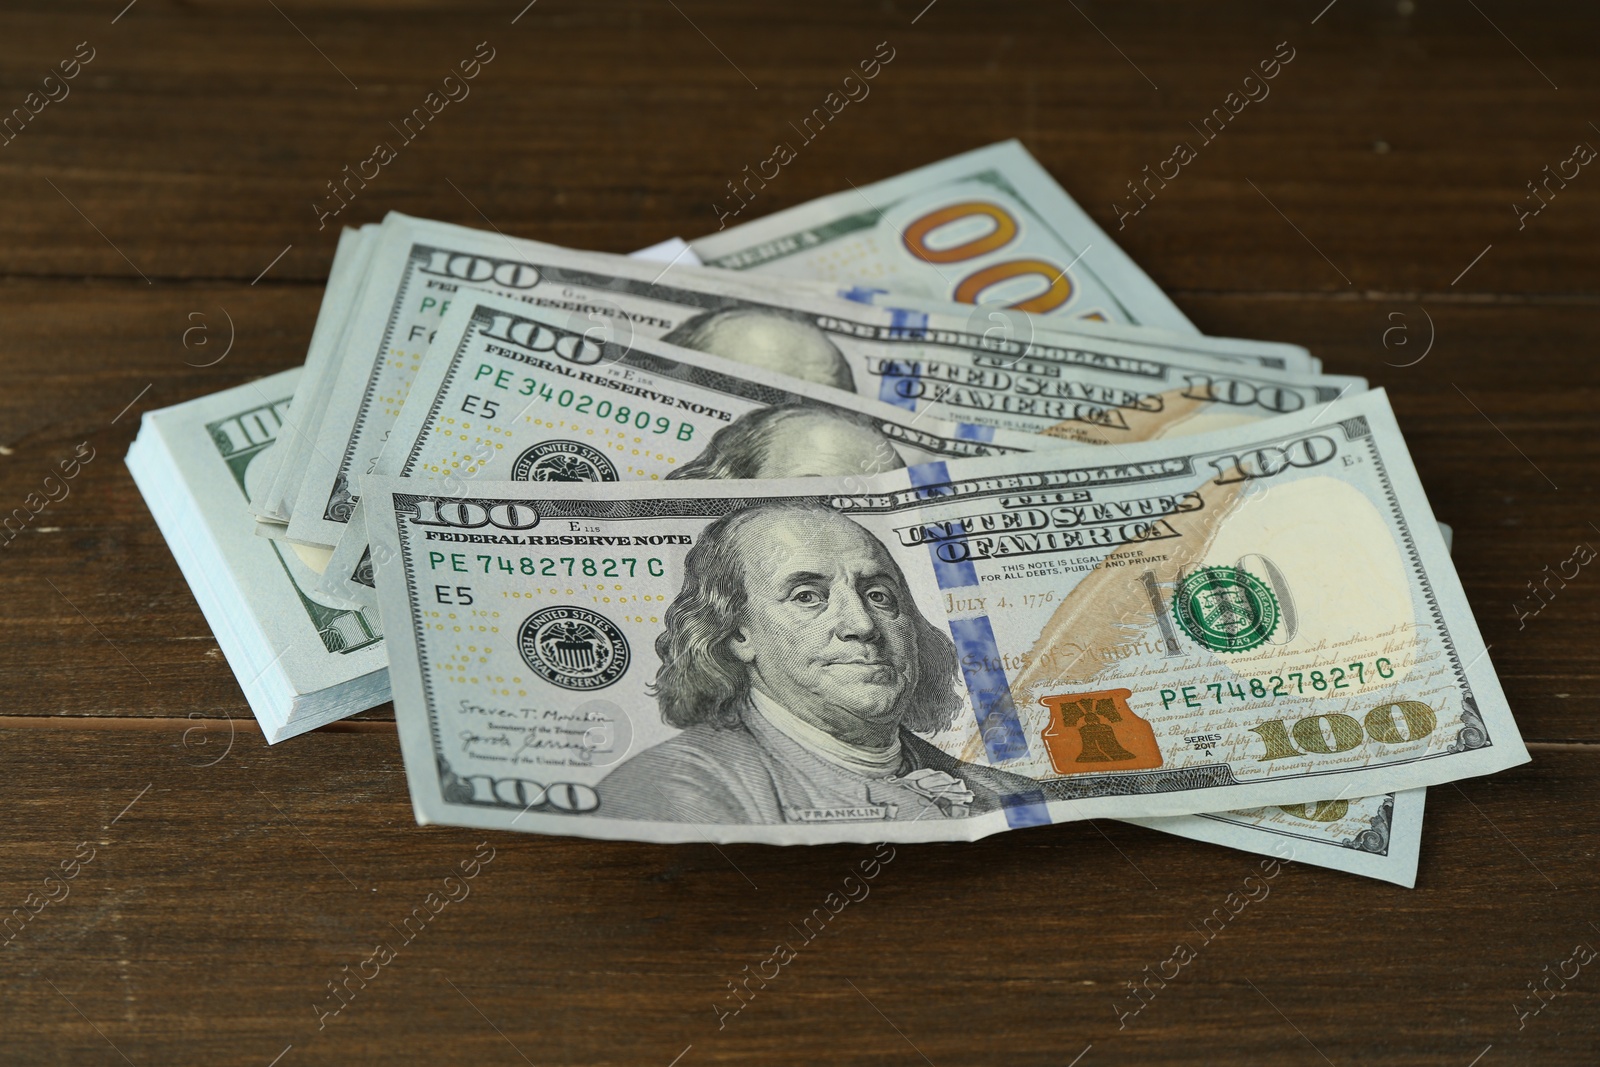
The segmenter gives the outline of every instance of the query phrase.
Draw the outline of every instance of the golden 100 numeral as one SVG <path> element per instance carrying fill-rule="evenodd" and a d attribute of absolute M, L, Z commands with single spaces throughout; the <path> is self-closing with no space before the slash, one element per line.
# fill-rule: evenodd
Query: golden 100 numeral
<path fill-rule="evenodd" d="M 1279 806 L 1279 810 L 1296 817 L 1310 821 L 1321 822 L 1333 822 L 1345 817 L 1349 809 L 1349 801 L 1341 798 L 1307 803 Z"/>
<path fill-rule="evenodd" d="M 1216 485 L 1272 477 L 1291 468 L 1311 468 L 1327 462 L 1337 454 L 1337 444 L 1330 438 L 1322 434 L 1291 441 L 1283 447 L 1263 446 L 1241 454 L 1222 455 L 1208 459 L 1208 463 L 1217 471 Z"/>
<path fill-rule="evenodd" d="M 1299 719 L 1289 726 L 1280 718 L 1249 728 L 1262 738 L 1267 752 L 1258 761 L 1297 757 L 1307 754 L 1335 754 L 1351 750 L 1361 744 L 1365 738 L 1384 744 L 1401 744 L 1429 736 L 1436 727 L 1436 714 L 1427 704 L 1416 701 L 1399 701 L 1376 706 L 1366 714 L 1364 724 L 1353 717 L 1342 713 L 1317 714 Z"/>
<path fill-rule="evenodd" d="M 1021 227 L 1011 214 L 996 204 L 983 201 L 967 201 L 950 205 L 925 214 L 908 225 L 904 232 L 904 245 L 913 256 L 931 264 L 948 264 L 964 262 L 1000 249 L 1017 236 Z M 1019 258 L 985 266 L 971 273 L 955 286 L 951 298 L 958 303 L 978 304 L 982 295 L 995 285 L 1020 277 L 1037 276 L 1045 282 L 1045 291 L 1009 306 L 1022 311 L 1043 314 L 1062 306 L 1071 298 L 1074 287 L 1064 268 L 1049 261 L 1033 258 Z M 994 228 L 980 236 L 948 248 L 932 248 L 926 243 L 929 236 L 947 225 L 971 218 L 988 218 Z"/>

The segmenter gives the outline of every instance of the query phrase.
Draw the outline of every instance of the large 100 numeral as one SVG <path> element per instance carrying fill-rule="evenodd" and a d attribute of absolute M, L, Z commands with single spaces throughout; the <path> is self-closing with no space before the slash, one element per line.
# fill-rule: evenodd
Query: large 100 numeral
<path fill-rule="evenodd" d="M 905 227 L 904 244 L 914 257 L 933 264 L 961 263 L 1000 249 L 1015 238 L 1021 228 L 1015 218 L 1002 207 L 986 201 L 968 201 L 950 205 L 925 214 Z M 956 302 L 977 304 L 984 293 L 1000 283 L 1031 276 L 1042 278 L 1046 286 L 1043 292 L 1008 306 L 1027 312 L 1047 313 L 1065 304 L 1071 296 L 1074 288 L 1065 268 L 1043 259 L 1019 258 L 985 266 L 968 275 L 956 285 L 952 297 Z M 932 248 L 926 242 L 930 235 L 948 225 L 971 218 L 988 218 L 994 227 L 980 236 L 946 248 Z"/>
<path fill-rule="evenodd" d="M 1291 413 L 1304 408 L 1305 402 L 1301 394 L 1284 385 L 1260 385 L 1246 381 L 1204 374 L 1185 374 L 1184 379 L 1186 384 L 1182 395 L 1188 398 L 1210 401 L 1235 406 L 1259 406 L 1279 414 Z"/>
<path fill-rule="evenodd" d="M 1216 484 L 1222 484 L 1271 477 L 1291 468 L 1311 468 L 1327 462 L 1337 454 L 1337 444 L 1330 438 L 1322 434 L 1291 441 L 1282 447 L 1264 446 L 1244 453 L 1224 455 L 1211 458 L 1207 462 L 1217 471 Z"/>
<path fill-rule="evenodd" d="M 1307 803 L 1279 806 L 1279 810 L 1296 817 L 1310 821 L 1321 822 L 1333 822 L 1345 817 L 1349 809 L 1349 801 L 1344 799 L 1334 799 Z"/>
<path fill-rule="evenodd" d="M 1287 726 L 1281 718 L 1249 728 L 1264 741 L 1266 752 L 1258 761 L 1299 757 L 1306 754 L 1335 754 L 1352 750 L 1368 738 L 1382 744 L 1400 744 L 1428 737 L 1436 727 L 1436 714 L 1427 704 L 1417 701 L 1400 701 L 1380 705 L 1370 710 L 1362 722 L 1342 713 L 1321 714 L 1304 717 Z"/>

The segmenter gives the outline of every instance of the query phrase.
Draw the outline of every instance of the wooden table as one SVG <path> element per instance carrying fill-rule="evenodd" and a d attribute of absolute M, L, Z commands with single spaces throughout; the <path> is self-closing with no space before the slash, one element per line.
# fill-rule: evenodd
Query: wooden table
<path fill-rule="evenodd" d="M 1526 185 L 1600 137 L 1593 5 L 1395 2 L 1153 4 L 731 2 L 334 3 L 20 2 L 0 14 L 6 66 L 0 108 L 18 107 L 59 62 L 93 56 L 1 149 L 0 512 L 20 504 L 83 441 L 94 453 L 70 491 L 0 552 L 0 849 L 0 914 L 24 905 L 64 863 L 78 874 L 0 950 L 0 1060 L 8 1064 L 882 1064 L 1594 1064 L 1600 1046 L 1600 967 L 1589 966 L 1535 1016 L 1529 991 L 1584 944 L 1600 944 L 1596 820 L 1600 818 L 1599 571 L 1587 566 L 1534 615 L 1529 586 L 1600 535 L 1596 475 L 1600 174 L 1589 167 L 1536 203 Z M 1257 865 L 1251 856 L 1113 823 L 1034 829 L 967 845 L 898 847 L 872 888 L 721 1030 L 713 1006 L 833 889 L 870 848 L 664 847 L 415 827 L 389 707 L 269 749 L 121 460 L 141 414 L 301 362 L 340 224 L 375 221 L 390 209 L 615 252 L 714 228 L 713 202 L 881 41 L 896 50 L 867 99 L 852 106 L 761 194 L 767 211 L 1017 135 L 1206 332 L 1291 340 L 1389 390 L 1439 519 L 1454 524 L 1459 572 L 1535 760 L 1513 772 L 1432 790 L 1418 889 L 1294 865 L 1123 1029 L 1113 1006 Z M 312 205 L 482 40 L 495 54 L 471 87 L 323 229 Z M 1120 231 L 1112 204 L 1283 41 L 1296 55 L 1272 86 Z M 494 859 L 335 1017 L 314 1006 L 485 840 Z"/>

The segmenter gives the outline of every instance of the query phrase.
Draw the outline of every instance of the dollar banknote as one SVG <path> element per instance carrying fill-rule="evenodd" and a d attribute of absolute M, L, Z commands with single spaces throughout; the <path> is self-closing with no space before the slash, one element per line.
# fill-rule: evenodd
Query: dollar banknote
<path fill-rule="evenodd" d="M 900 314 L 906 322 L 915 322 L 919 314 L 941 314 L 965 321 L 968 332 L 1018 339 L 1051 341 L 1058 345 L 1110 341 L 1156 349 L 1169 356 L 1195 355 L 1210 359 L 1249 364 L 1282 373 L 1305 375 L 1321 373 L 1323 362 L 1303 346 L 1285 342 L 1205 334 L 1097 320 L 1036 315 L 995 301 L 967 304 L 882 289 L 747 272 L 738 275 L 746 284 L 763 286 L 779 296 L 800 291 L 883 308 Z M 697 257 L 691 265 L 701 265 Z"/>
<path fill-rule="evenodd" d="M 346 342 L 352 308 L 360 305 L 380 227 L 371 223 L 358 231 L 342 230 L 295 399 L 288 412 L 282 435 L 283 447 L 270 450 L 263 459 L 269 486 L 251 506 L 260 521 L 257 533 L 288 541 L 287 527 L 308 466 L 308 454 L 315 445 L 343 355 L 350 350 Z M 631 253 L 628 258 L 647 262 L 699 264 L 684 240 L 673 238 Z"/>
<path fill-rule="evenodd" d="M 281 442 L 284 422 L 301 368 L 295 369 L 145 415 L 126 462 L 270 744 L 389 700 L 387 665 L 376 611 L 351 610 L 325 600 L 317 591 L 319 576 L 294 546 L 256 536 L 249 503 L 266 488 L 262 458 Z"/>
<path fill-rule="evenodd" d="M 1302 346 L 1289 343 L 1208 335 L 1082 319 L 1051 319 L 992 302 L 970 306 L 948 301 L 912 297 L 885 290 L 823 285 L 817 291 L 899 312 L 906 321 L 917 322 L 916 315 L 942 315 L 947 322 L 960 321 L 965 331 L 1024 344 L 1035 340 L 1065 348 L 1088 341 L 1110 341 L 1153 349 L 1172 359 L 1190 355 L 1254 365 L 1279 372 L 1306 375 L 1321 373 L 1323 363 Z M 785 285 L 797 284 L 794 279 L 783 279 Z"/>
<path fill-rule="evenodd" d="M 841 283 L 845 286 L 973 304 L 995 301 L 1053 319 L 1097 319 L 1199 333 L 1157 285 L 1112 240 L 1017 141 L 1011 140 L 959 155 L 894 177 L 831 195 L 702 237 L 690 243 L 705 264 L 719 268 Z"/>
<path fill-rule="evenodd" d="M 850 480 L 588 484 L 475 483 L 464 497 L 419 479 L 365 478 L 369 535 L 391 562 L 376 573 L 413 807 L 422 821 L 616 838 L 782 842 L 973 839 L 1004 829 L 1094 817 L 1152 818 L 1377 796 L 1512 767 L 1528 758 L 1383 392 L 1377 390 L 1294 415 L 1179 440 L 932 463 Z"/>
<path fill-rule="evenodd" d="M 566 312 L 571 325 L 625 344 L 637 335 L 651 337 L 854 392 L 938 417 L 1093 442 L 1144 439 L 1220 414 L 1233 418 L 1266 417 L 1321 402 L 1363 385 L 1360 379 L 1325 377 L 1308 381 L 1187 353 L 1181 361 L 1160 359 L 1150 348 L 1102 340 L 1062 346 L 1017 343 L 965 331 L 913 329 L 895 312 L 799 291 L 779 296 L 771 284 L 747 285 L 725 272 L 669 265 L 665 268 L 391 214 L 383 225 L 359 305 L 352 310 L 339 367 L 287 531 L 294 541 L 336 545 L 357 502 L 355 479 L 373 470 L 437 326 L 458 291 L 480 289 Z"/>
<path fill-rule="evenodd" d="M 1286 376 L 1251 367 L 1183 355 L 1111 341 L 1092 343 L 1042 332 L 1019 336 L 997 324 L 986 328 L 982 320 L 941 314 L 892 312 L 897 324 L 878 336 L 880 355 L 863 359 L 867 392 L 913 411 L 935 411 L 944 418 L 1047 435 L 1090 444 L 1112 444 L 1192 434 L 1297 411 L 1366 389 L 1365 379 L 1339 375 Z"/>
<path fill-rule="evenodd" d="M 342 229 L 303 368 L 297 384 L 294 400 L 286 414 L 277 445 L 261 458 L 264 488 L 259 497 L 251 502 L 251 511 L 264 522 L 286 526 L 306 463 L 305 456 L 313 445 L 337 367 L 336 357 L 341 350 L 349 309 L 358 302 L 380 226 L 372 223 L 357 230 Z"/>
<path fill-rule="evenodd" d="M 1407 887 L 1415 886 L 1427 789 L 1419 788 L 1367 797 L 1327 799 L 1313 802 L 1163 818 L 1121 820 L 1179 836 L 1389 881 Z"/>
<path fill-rule="evenodd" d="M 591 482 L 859 476 L 941 460 L 1032 451 L 1062 444 L 1038 435 L 946 422 L 838 390 L 647 338 L 636 338 L 627 345 L 591 339 L 584 331 L 567 327 L 565 313 L 471 290 L 453 302 L 419 367 L 403 410 L 373 471 L 379 474 L 442 479 L 447 488 L 466 494 L 471 479 L 543 482 Z M 359 504 L 328 568 L 329 595 L 376 607 L 372 565 Z"/>

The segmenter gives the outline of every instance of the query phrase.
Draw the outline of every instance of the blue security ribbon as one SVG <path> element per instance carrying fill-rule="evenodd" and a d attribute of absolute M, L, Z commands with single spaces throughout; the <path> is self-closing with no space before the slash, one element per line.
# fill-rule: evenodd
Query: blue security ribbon
<path fill-rule="evenodd" d="M 1029 748 L 1012 697 L 1001 654 L 987 614 L 949 622 L 963 677 L 991 765 L 1028 756 Z M 943 542 L 929 542 L 928 549 L 940 590 L 976 589 L 980 583 L 972 560 L 948 561 L 937 551 Z M 1008 824 L 1014 827 L 1050 823 L 1042 791 L 1003 799 Z M 907 469 L 913 488 L 949 483 L 949 476 L 945 462 L 932 462 Z M 958 524 L 956 533 L 966 532 Z"/>
<path fill-rule="evenodd" d="M 892 360 L 896 373 L 886 373 L 881 378 L 879 396 L 880 401 L 911 411 L 917 410 L 916 389 L 902 388 L 901 382 L 916 382 L 920 376 L 915 363 Z M 926 313 L 892 308 L 888 310 L 891 317 L 891 336 L 919 337 L 926 328 L 928 317 Z"/>

